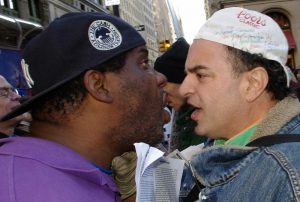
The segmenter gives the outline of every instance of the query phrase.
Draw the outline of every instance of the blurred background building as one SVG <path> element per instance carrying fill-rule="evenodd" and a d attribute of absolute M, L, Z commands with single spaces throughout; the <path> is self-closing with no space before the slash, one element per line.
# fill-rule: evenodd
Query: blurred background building
<path fill-rule="evenodd" d="M 110 13 L 123 19 L 136 28 L 144 38 L 146 40 L 149 53 L 150 64 L 153 64 L 156 58 L 166 51 L 176 39 L 183 36 L 182 20 L 174 8 L 171 0 L 0 0 L 0 74 L 3 74 L 15 87 L 22 88 L 26 87 L 20 73 L 20 59 L 21 51 L 29 40 L 40 32 L 53 20 L 57 17 L 69 12 L 80 12 L 84 11 L 91 12 L 101 12 Z M 214 12 L 222 8 L 238 6 L 256 10 L 265 13 L 275 19 L 284 31 L 289 43 L 289 57 L 288 64 L 293 69 L 300 68 L 300 42 L 299 38 L 300 34 L 300 0 L 205 0 L 205 9 L 207 17 L 211 16 Z"/>
<path fill-rule="evenodd" d="M 174 9 L 170 0 L 80 0 L 0 0 L 0 74 L 4 75 L 16 88 L 26 88 L 26 84 L 21 72 L 20 62 L 21 58 L 21 52 L 27 42 L 44 29 L 50 22 L 64 14 L 70 12 L 101 12 L 110 13 L 123 19 L 136 28 L 145 39 L 149 50 L 149 56 L 150 64 L 153 64 L 156 58 L 164 52 L 179 37 L 181 37 L 183 32 L 180 17 L 176 14 Z M 25 89 L 24 94 L 28 93 Z"/>
<path fill-rule="evenodd" d="M 155 12 L 153 2 L 153 0 L 143 0 L 127 1 L 121 0 L 119 5 L 120 17 L 136 28 L 147 42 L 147 47 L 149 51 L 149 58 L 150 64 L 153 64 L 155 60 L 158 56 L 158 47 L 157 40 L 156 25 L 154 13 Z"/>

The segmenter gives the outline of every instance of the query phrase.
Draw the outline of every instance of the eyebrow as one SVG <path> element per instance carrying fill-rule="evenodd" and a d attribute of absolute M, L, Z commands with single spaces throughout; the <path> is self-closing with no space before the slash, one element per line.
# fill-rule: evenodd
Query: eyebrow
<path fill-rule="evenodd" d="M 199 70 L 206 69 L 204 70 L 209 69 L 208 67 L 201 65 L 197 65 L 191 68 L 185 69 L 185 73 L 189 72 L 193 73 Z"/>
<path fill-rule="evenodd" d="M 0 86 L 0 88 L 14 88 L 10 85 L 3 85 L 5 86 Z"/>
<path fill-rule="evenodd" d="M 148 49 L 144 47 L 140 48 L 139 52 L 144 53 L 148 55 L 149 53 Z"/>

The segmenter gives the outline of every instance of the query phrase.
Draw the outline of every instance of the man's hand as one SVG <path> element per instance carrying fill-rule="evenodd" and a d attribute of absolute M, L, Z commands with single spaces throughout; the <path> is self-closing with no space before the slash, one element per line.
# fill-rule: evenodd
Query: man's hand
<path fill-rule="evenodd" d="M 127 199 L 131 196 L 135 194 L 136 190 L 135 177 L 135 173 L 136 167 L 137 157 L 135 152 L 127 152 L 119 156 L 115 157 L 112 162 L 112 166 L 113 174 L 115 180 L 119 188 L 121 195 L 122 200 Z"/>

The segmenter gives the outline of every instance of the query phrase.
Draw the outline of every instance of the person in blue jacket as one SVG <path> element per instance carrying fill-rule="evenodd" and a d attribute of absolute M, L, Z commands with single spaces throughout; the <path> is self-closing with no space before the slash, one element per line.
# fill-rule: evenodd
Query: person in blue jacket
<path fill-rule="evenodd" d="M 195 109 L 191 115 L 192 119 L 197 122 L 195 129 L 196 133 L 205 135 L 213 141 L 202 150 L 196 152 L 190 160 L 190 166 L 184 173 L 181 188 L 181 200 L 192 201 L 189 197 L 196 193 L 196 197 L 201 201 L 241 201 L 245 202 L 262 201 L 266 202 L 283 201 L 300 201 L 300 135 L 300 104 L 291 86 L 295 79 L 290 69 L 286 65 L 288 53 L 288 44 L 284 34 L 276 22 L 271 18 L 261 13 L 243 8 L 233 7 L 220 10 L 213 14 L 200 29 L 191 46 L 187 57 L 186 68 L 187 75 L 180 88 L 180 92 Z"/>

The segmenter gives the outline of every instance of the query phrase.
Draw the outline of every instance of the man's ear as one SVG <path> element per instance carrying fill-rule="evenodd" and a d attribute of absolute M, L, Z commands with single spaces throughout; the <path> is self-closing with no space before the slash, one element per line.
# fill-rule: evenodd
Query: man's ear
<path fill-rule="evenodd" d="M 84 83 L 87 90 L 90 94 L 93 97 L 97 100 L 102 101 L 100 102 L 110 103 L 114 100 L 113 99 L 111 92 L 109 90 L 107 80 L 105 73 L 100 72 L 95 70 L 89 70 L 85 73 L 84 78 Z"/>
<path fill-rule="evenodd" d="M 257 99 L 265 90 L 269 79 L 267 71 L 262 67 L 257 67 L 246 73 L 248 74 L 246 76 L 247 83 L 245 91 L 246 100 L 249 102 L 251 102 Z"/>

